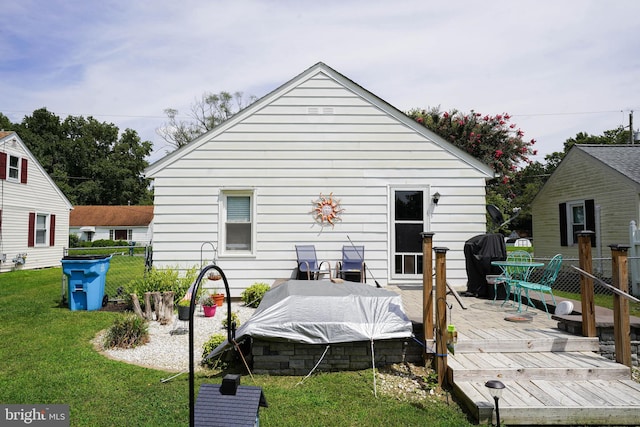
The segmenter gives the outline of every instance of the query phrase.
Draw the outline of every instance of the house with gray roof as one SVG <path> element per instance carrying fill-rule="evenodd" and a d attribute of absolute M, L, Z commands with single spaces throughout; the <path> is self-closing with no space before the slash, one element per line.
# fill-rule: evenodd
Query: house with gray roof
<path fill-rule="evenodd" d="M 638 223 L 640 216 L 640 145 L 610 145 L 576 144 L 571 148 L 555 171 L 537 195 L 532 204 L 533 230 L 536 257 L 548 257 L 561 252 L 565 258 L 578 258 L 578 250 L 576 233 L 585 229 L 596 232 L 592 244 L 592 258 L 609 258 L 611 254 L 609 244 L 629 244 L 629 225 L 632 220 Z M 610 262 L 594 262 L 594 270 L 606 273 L 611 269 Z"/>

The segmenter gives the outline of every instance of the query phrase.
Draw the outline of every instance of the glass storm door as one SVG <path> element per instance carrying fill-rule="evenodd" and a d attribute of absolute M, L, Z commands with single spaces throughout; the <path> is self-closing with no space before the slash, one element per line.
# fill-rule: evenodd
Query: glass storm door
<path fill-rule="evenodd" d="M 414 278 L 422 273 L 422 239 L 420 235 L 425 229 L 425 192 L 421 190 L 393 190 L 394 201 L 393 206 L 392 246 L 393 278 Z"/>

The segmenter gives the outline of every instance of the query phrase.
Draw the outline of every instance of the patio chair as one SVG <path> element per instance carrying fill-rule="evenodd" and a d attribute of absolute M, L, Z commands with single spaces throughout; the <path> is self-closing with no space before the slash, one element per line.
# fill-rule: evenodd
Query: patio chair
<path fill-rule="evenodd" d="M 366 283 L 366 275 L 365 273 L 366 265 L 364 261 L 364 253 L 365 249 L 364 246 L 345 245 L 342 249 L 342 260 L 336 264 L 336 277 L 345 280 Z"/>
<path fill-rule="evenodd" d="M 562 264 L 563 258 L 561 254 L 556 254 L 549 262 L 545 268 L 538 282 L 531 282 L 524 280 L 517 280 L 513 282 L 513 285 L 517 287 L 520 292 L 520 299 L 521 297 L 521 291 L 524 290 L 527 301 L 527 310 L 529 306 L 535 307 L 530 298 L 529 293 L 530 291 L 534 291 L 538 292 L 548 317 L 551 318 L 546 303 L 544 296 L 544 293 L 549 293 L 551 296 L 555 307 L 556 303 L 552 290 L 552 286 L 555 282 L 558 276 Z"/>
<path fill-rule="evenodd" d="M 497 288 L 500 284 L 504 286 L 506 295 L 502 306 L 508 301 L 512 290 L 512 283 L 516 280 L 527 280 L 531 271 L 531 267 L 517 267 L 506 267 L 501 275 L 500 275 L 494 279 L 494 304 L 497 297 Z M 510 252 L 507 255 L 507 261 L 516 262 L 530 262 L 532 259 L 532 255 L 526 251 L 519 250 Z M 514 302 L 516 297 L 514 294 Z"/>
<path fill-rule="evenodd" d="M 327 261 L 318 261 L 314 245 L 296 245 L 297 261 L 297 268 L 296 279 L 301 280 L 319 280 L 321 273 L 329 273 L 329 278 L 331 278 L 331 264 Z M 322 269 L 324 264 L 326 264 L 326 269 Z"/>

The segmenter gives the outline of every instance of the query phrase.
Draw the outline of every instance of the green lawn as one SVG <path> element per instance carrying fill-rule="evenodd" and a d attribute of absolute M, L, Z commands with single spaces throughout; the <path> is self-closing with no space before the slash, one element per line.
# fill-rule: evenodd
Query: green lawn
<path fill-rule="evenodd" d="M 107 359 L 95 351 L 91 343 L 97 332 L 108 327 L 118 313 L 91 311 L 72 311 L 60 305 L 61 268 L 21 271 L 0 274 L 0 335 L 3 343 L 0 347 L 0 402 L 22 404 L 70 404 L 72 426 L 186 426 L 189 418 L 188 375 L 183 375 L 167 383 L 161 383 L 160 379 L 169 376 L 166 372 L 138 367 Z M 255 382 L 247 375 L 242 378 L 242 384 L 262 386 L 270 407 L 261 409 L 261 426 L 470 426 L 467 417 L 455 403 L 433 402 L 409 403 L 386 397 L 374 397 L 371 371 L 314 375 L 297 387 L 300 377 L 255 376 Z M 220 376 L 198 375 L 195 383 L 220 382 Z"/>

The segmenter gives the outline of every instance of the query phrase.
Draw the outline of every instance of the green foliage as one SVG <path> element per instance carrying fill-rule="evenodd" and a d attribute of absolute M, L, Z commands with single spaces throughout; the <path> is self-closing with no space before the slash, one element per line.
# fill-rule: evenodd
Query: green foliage
<path fill-rule="evenodd" d="M 206 306 L 211 307 L 215 305 L 216 305 L 211 295 L 206 294 L 201 296 L 199 301 L 202 306 Z"/>
<path fill-rule="evenodd" d="M 69 236 L 69 240 L 68 247 L 71 248 L 79 247 L 80 241 L 79 237 L 75 234 L 70 234 Z"/>
<path fill-rule="evenodd" d="M 159 269 L 153 268 L 142 278 L 132 280 L 124 286 L 124 293 L 128 298 L 130 294 L 135 293 L 140 297 L 146 292 L 161 292 L 174 291 L 174 304 L 177 305 L 180 300 L 185 296 L 190 285 L 197 279 L 199 269 L 195 266 L 186 271 L 181 276 L 179 268 L 171 268 Z M 199 294 L 202 292 L 202 287 L 200 287 Z"/>
<path fill-rule="evenodd" d="M 506 184 L 520 162 L 529 163 L 529 155 L 535 155 L 537 151 L 532 148 L 536 141 L 532 139 L 528 141 L 523 140 L 524 132 L 515 125 L 509 123 L 511 116 L 506 113 L 493 116 L 483 115 L 472 110 L 468 115 L 456 110 L 441 113 L 439 108 L 431 108 L 427 110 L 421 109 L 410 110 L 407 114 L 418 122 L 451 143 L 491 166 L 495 172 L 501 176 L 501 181 Z"/>
<path fill-rule="evenodd" d="M 231 117 L 240 110 L 257 100 L 255 96 L 251 96 L 246 100 L 241 92 L 232 93 L 222 91 L 217 94 L 206 92 L 197 100 L 191 105 L 190 121 L 177 120 L 178 110 L 170 108 L 163 110 L 170 121 L 160 128 L 160 136 L 170 144 L 177 148 L 185 145 L 200 135 L 214 128 Z"/>
<path fill-rule="evenodd" d="M 238 314 L 236 312 L 232 312 L 231 315 L 231 322 L 235 324 L 236 329 L 240 326 L 240 322 Z M 222 319 L 221 324 L 226 330 L 228 327 L 228 321 L 227 316 L 224 316 L 223 321 Z"/>
<path fill-rule="evenodd" d="M 213 334 L 203 345 L 203 350 L 202 357 L 203 359 L 216 348 L 226 340 L 226 336 L 222 334 Z M 203 366 L 205 366 L 211 369 L 217 368 L 224 369 L 229 365 L 224 361 L 219 358 L 212 358 L 207 360 L 203 360 L 201 364 Z"/>
<path fill-rule="evenodd" d="M 115 347 L 124 348 L 131 348 L 145 344 L 149 341 L 148 325 L 145 320 L 132 313 L 126 313 L 120 315 L 114 320 L 113 324 L 107 331 L 104 342 L 105 348 L 111 348 Z"/>
<path fill-rule="evenodd" d="M 141 175 L 148 164 L 146 159 L 152 151 L 152 143 L 148 141 L 141 141 L 135 130 L 127 129 L 122 132 L 112 123 L 100 122 L 92 117 L 69 116 L 64 120 L 42 107 L 24 118 L 21 123 L 11 126 L 25 143 L 45 170 L 73 204 L 84 205 L 112 205 L 141 204 L 150 202 L 149 181 Z"/>
<path fill-rule="evenodd" d="M 258 307 L 264 295 L 271 288 L 268 284 L 261 282 L 257 282 L 252 285 L 243 291 L 241 295 L 241 299 L 247 306 L 252 307 Z"/>

